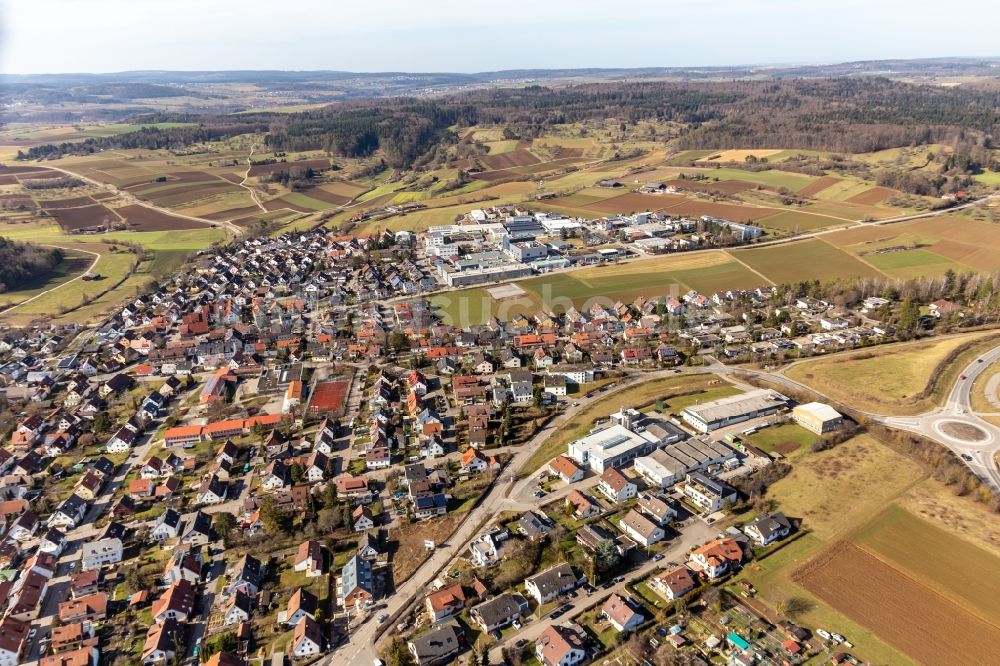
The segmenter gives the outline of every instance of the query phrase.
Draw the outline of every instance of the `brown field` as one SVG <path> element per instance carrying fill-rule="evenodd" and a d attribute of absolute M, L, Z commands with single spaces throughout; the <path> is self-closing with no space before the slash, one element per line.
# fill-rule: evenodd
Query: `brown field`
<path fill-rule="evenodd" d="M 42 167 L 11 165 L 0 164 L 0 174 L 8 175 L 9 174 L 21 174 L 33 172 L 49 171 L 49 169 Z"/>
<path fill-rule="evenodd" d="M 320 189 L 338 195 L 353 198 L 366 191 L 367 188 L 352 182 L 343 180 L 337 180 L 320 186 Z"/>
<path fill-rule="evenodd" d="M 709 181 L 683 180 L 671 180 L 666 183 L 686 190 L 704 192 L 721 192 L 725 194 L 735 194 L 757 188 L 755 184 L 744 181 L 728 180 L 715 182 Z"/>
<path fill-rule="evenodd" d="M 130 205 L 119 208 L 118 211 L 131 227 L 141 231 L 152 231 L 194 229 L 204 229 L 206 225 L 196 221 L 178 217 L 139 205 Z"/>
<path fill-rule="evenodd" d="M 686 199 L 681 195 L 650 195 L 638 193 L 629 193 L 596 201 L 582 205 L 581 207 L 601 214 L 613 214 L 662 210 L 683 203 Z M 558 205 L 559 199 L 552 200 L 553 205 Z"/>
<path fill-rule="evenodd" d="M 668 213 L 672 215 L 678 215 L 695 216 L 708 215 L 735 222 L 755 221 L 782 211 L 771 208 L 753 208 L 730 204 L 693 200 L 688 200 L 668 208 Z"/>
<path fill-rule="evenodd" d="M 280 171 L 289 170 L 293 168 L 311 168 L 315 170 L 327 170 L 330 166 L 329 160 L 325 158 L 270 164 L 256 165 L 250 166 L 249 176 L 256 177 Z"/>
<path fill-rule="evenodd" d="M 792 575 L 798 583 L 852 620 L 872 630 L 880 637 L 917 661 L 932 664 L 983 664 L 988 662 L 1000 640 L 1000 628 L 983 620 L 856 546 L 842 540 Z"/>
<path fill-rule="evenodd" d="M 584 157 L 584 148 L 572 147 L 559 146 L 556 155 L 556 159 L 579 158 Z"/>
<path fill-rule="evenodd" d="M 212 195 L 240 191 L 235 187 L 221 180 L 211 183 L 194 183 L 147 194 L 138 194 L 141 198 L 167 205 L 195 200 Z"/>
<path fill-rule="evenodd" d="M 542 162 L 522 167 L 515 167 L 510 170 L 516 174 L 525 175 L 534 175 L 549 171 L 557 171 L 562 170 L 569 166 L 588 162 L 589 160 L 585 158 L 560 158 L 554 160 Z"/>
<path fill-rule="evenodd" d="M 42 179 L 63 177 L 65 175 L 61 172 L 43 168 L 38 171 L 32 171 L 30 172 L 17 174 L 18 179 L 23 180 L 27 180 Z"/>
<path fill-rule="evenodd" d="M 15 175 L 0 175 L 0 185 L 14 185 L 18 184 L 18 181 Z"/>
<path fill-rule="evenodd" d="M 540 162 L 539 158 L 530 152 L 531 141 L 519 141 L 516 147 L 513 151 L 496 155 L 488 155 L 480 157 L 480 160 L 492 170 L 508 169 L 514 167 L 522 167 L 532 165 Z"/>
<path fill-rule="evenodd" d="M 71 231 L 84 228 L 100 226 L 107 223 L 115 223 L 120 222 L 119 217 L 111 210 L 104 205 L 96 204 L 94 205 L 75 208 L 57 209 L 49 213 L 59 224 L 64 230 Z"/>
<path fill-rule="evenodd" d="M 303 207 L 286 201 L 280 198 L 262 203 L 267 211 L 274 211 L 283 209 L 287 209 L 303 213 L 309 213 L 316 212 L 312 209 Z"/>
<path fill-rule="evenodd" d="M 43 201 L 38 202 L 42 209 L 47 211 L 54 209 L 69 208 L 90 205 L 94 204 L 94 200 L 89 197 L 73 197 L 75 198 L 59 199 Z"/>
<path fill-rule="evenodd" d="M 896 193 L 896 191 L 886 187 L 876 186 L 861 193 L 847 199 L 847 202 L 865 205 L 874 205 L 880 203 Z"/>
<path fill-rule="evenodd" d="M 316 200 L 335 205 L 342 205 L 348 203 L 352 197 L 337 194 L 317 187 L 314 187 L 300 192 L 304 195 Z"/>
<path fill-rule="evenodd" d="M 731 149 L 714 152 L 706 157 L 696 161 L 715 162 L 736 162 L 741 163 L 745 162 L 748 157 L 753 156 L 759 159 L 769 157 L 784 151 L 781 149 L 751 149 L 747 150 L 739 149 Z"/>
<path fill-rule="evenodd" d="M 470 177 L 479 180 L 483 180 L 489 182 L 521 177 L 520 174 L 510 170 L 499 170 L 469 173 Z"/>
<path fill-rule="evenodd" d="M 0 210 L 12 210 L 20 208 L 33 209 L 35 208 L 35 201 L 29 197 L 20 195 L 0 195 Z"/>
<path fill-rule="evenodd" d="M 198 216 L 214 221 L 230 219 L 236 217 L 242 217 L 250 215 L 254 213 L 262 213 L 261 209 L 257 206 L 249 206 L 247 207 L 235 208 L 202 214 Z"/>
<path fill-rule="evenodd" d="M 841 181 L 841 179 L 833 176 L 823 176 L 796 192 L 799 196 L 812 197 L 824 190 Z"/>
<path fill-rule="evenodd" d="M 90 198 L 96 201 L 104 200 L 114 198 L 118 195 L 111 192 L 99 192 L 94 194 L 90 195 Z"/>
<path fill-rule="evenodd" d="M 210 173 L 199 171 L 178 171 L 165 174 L 151 174 L 138 181 L 134 181 L 126 185 L 122 188 L 130 191 L 137 190 L 143 190 L 149 187 L 150 189 L 175 183 L 190 182 L 200 182 L 217 178 Z M 172 188 L 155 191 L 151 194 L 155 195 L 161 192 L 171 192 L 176 190 Z M 155 179 L 161 177 L 166 177 L 166 180 L 157 182 Z M 142 192 L 137 192 L 137 194 L 142 194 Z"/>
<path fill-rule="evenodd" d="M 238 185 L 243 182 L 244 179 L 242 175 L 233 173 L 222 173 L 217 176 L 231 183 Z"/>

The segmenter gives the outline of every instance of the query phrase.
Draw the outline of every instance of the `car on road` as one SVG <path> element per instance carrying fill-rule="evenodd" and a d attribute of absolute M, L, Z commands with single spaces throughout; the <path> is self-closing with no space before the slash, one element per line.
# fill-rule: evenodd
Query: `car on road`
<path fill-rule="evenodd" d="M 661 553 L 653 556 L 652 559 L 654 561 L 659 561 L 663 559 L 664 555 Z"/>
<path fill-rule="evenodd" d="M 573 608 L 571 604 L 565 604 L 559 609 L 561 613 L 566 613 L 572 610 L 572 608 Z"/>
<path fill-rule="evenodd" d="M 387 613 L 383 613 L 378 616 L 377 620 L 379 624 L 383 623 L 388 619 L 389 615 Z"/>
<path fill-rule="evenodd" d="M 970 454 L 966 453 L 961 453 L 961 458 L 966 461 L 969 462 L 973 461 L 973 457 Z"/>
<path fill-rule="evenodd" d="M 624 582 L 625 578 L 624 576 L 618 576 L 613 579 L 613 583 L 616 584 Z"/>

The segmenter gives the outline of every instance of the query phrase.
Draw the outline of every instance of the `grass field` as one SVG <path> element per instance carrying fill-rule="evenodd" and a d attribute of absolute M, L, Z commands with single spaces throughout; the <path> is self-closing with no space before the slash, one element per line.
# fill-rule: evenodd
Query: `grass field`
<path fill-rule="evenodd" d="M 986 347 L 996 344 L 995 334 L 989 331 L 935 339 L 881 346 L 875 349 L 807 360 L 793 365 L 784 372 L 788 377 L 803 383 L 832 398 L 864 411 L 902 415 L 921 413 L 935 407 L 954 382 L 953 375 Z M 940 375 L 935 392 L 928 396 L 921 397 L 936 368 L 949 354 L 970 341 L 978 341 L 973 347 L 965 352 Z"/>
<path fill-rule="evenodd" d="M 805 453 L 809 447 L 817 438 L 815 434 L 793 423 L 787 423 L 768 427 L 760 430 L 747 438 L 750 444 L 772 455 L 776 453 L 786 457 Z"/>
<path fill-rule="evenodd" d="M 949 269 L 958 272 L 969 272 L 970 268 L 928 250 L 918 249 L 900 251 L 880 254 L 868 254 L 863 259 L 888 275 L 903 279 L 913 278 L 928 275 L 942 275 Z"/>
<path fill-rule="evenodd" d="M 758 219 L 757 224 L 763 227 L 794 233 L 800 233 L 844 224 L 845 220 L 839 220 L 828 216 L 793 210 Z"/>
<path fill-rule="evenodd" d="M 737 180 L 771 187 L 776 189 L 784 187 L 792 191 L 798 191 L 818 179 L 810 176 L 775 169 L 763 171 L 750 171 L 734 168 L 719 168 L 717 169 L 708 169 L 702 172 L 706 175 L 721 180 Z"/>
<path fill-rule="evenodd" d="M 758 597 L 772 607 L 792 597 L 802 597 L 812 602 L 812 607 L 797 619 L 798 623 L 813 627 L 821 627 L 846 635 L 856 647 L 852 652 L 870 662 L 888 664 L 911 663 L 869 629 L 846 617 L 793 580 L 793 574 L 837 540 L 848 538 L 867 523 L 871 517 L 923 479 L 922 471 L 911 461 L 865 434 L 843 443 L 834 449 L 817 453 L 805 452 L 794 459 L 792 473 L 769 487 L 768 496 L 787 516 L 802 520 L 802 527 L 809 532 L 767 558 L 748 564 L 741 575 L 759 590 Z"/>
<path fill-rule="evenodd" d="M 21 288 L 0 293 L 0 303 L 9 304 L 20 303 L 50 289 L 57 288 L 86 271 L 94 261 L 95 257 L 79 250 L 63 248 L 64 258 L 51 273 L 40 279 L 25 284 Z"/>
<path fill-rule="evenodd" d="M 819 239 L 809 239 L 804 241 L 762 248 L 729 251 L 733 256 L 767 277 L 776 283 L 789 283 L 806 278 L 828 281 L 840 278 L 849 278 L 881 275 L 878 271 L 849 254 Z"/>

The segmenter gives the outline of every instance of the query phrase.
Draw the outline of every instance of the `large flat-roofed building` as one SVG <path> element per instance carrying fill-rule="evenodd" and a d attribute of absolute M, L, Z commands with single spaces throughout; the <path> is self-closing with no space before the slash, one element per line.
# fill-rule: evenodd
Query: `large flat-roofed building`
<path fill-rule="evenodd" d="M 817 434 L 823 434 L 839 429 L 843 422 L 843 416 L 829 405 L 817 402 L 812 402 L 794 407 L 792 411 L 792 417 L 795 423 Z"/>
<path fill-rule="evenodd" d="M 788 398 L 772 390 L 761 389 L 685 408 L 681 413 L 682 418 L 695 429 L 704 433 L 754 418 L 770 415 L 787 407 Z"/>
<path fill-rule="evenodd" d="M 568 456 L 583 466 L 601 474 L 607 469 L 625 466 L 638 457 L 649 453 L 676 436 L 673 430 L 665 428 L 661 422 L 646 419 L 641 413 L 633 409 L 624 409 L 611 416 L 611 425 L 593 431 L 584 437 L 574 441 L 568 445 Z"/>
<path fill-rule="evenodd" d="M 666 488 L 682 480 L 690 472 L 700 470 L 716 464 L 721 464 L 737 455 L 735 451 L 719 441 L 706 441 L 693 438 L 686 441 L 670 444 L 661 449 L 653 451 L 649 455 L 636 458 L 634 468 L 647 482 L 662 489 Z"/>

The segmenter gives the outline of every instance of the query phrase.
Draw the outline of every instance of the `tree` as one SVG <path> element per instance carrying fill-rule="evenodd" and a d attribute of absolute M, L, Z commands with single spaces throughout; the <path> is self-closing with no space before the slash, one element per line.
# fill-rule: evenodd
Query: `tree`
<path fill-rule="evenodd" d="M 93 421 L 93 429 L 95 433 L 99 434 L 108 432 L 111 427 L 111 419 L 107 412 L 101 411 L 96 414 Z"/>
<path fill-rule="evenodd" d="M 304 479 L 304 468 L 300 463 L 296 462 L 290 466 L 290 473 L 292 481 L 294 485 L 301 485 Z"/>
<path fill-rule="evenodd" d="M 259 511 L 261 520 L 265 529 L 271 532 L 289 532 L 291 525 L 291 517 L 279 508 L 272 497 L 267 497 L 262 500 Z"/>
<path fill-rule="evenodd" d="M 320 510 L 317 517 L 317 528 L 323 533 L 329 533 L 334 531 L 343 526 L 343 514 L 338 508 L 331 506 L 332 507 Z"/>
<path fill-rule="evenodd" d="M 134 593 L 146 589 L 146 584 L 140 573 L 138 565 L 127 570 L 125 578 L 125 583 L 128 589 Z"/>
<path fill-rule="evenodd" d="M 232 513 L 226 512 L 221 512 L 214 515 L 213 520 L 213 526 L 215 530 L 224 540 L 228 538 L 229 533 L 237 526 L 238 522 L 236 518 Z"/>
<path fill-rule="evenodd" d="M 620 561 L 620 555 L 613 540 L 606 539 L 599 542 L 596 547 L 594 553 L 597 571 L 602 574 L 612 570 L 617 567 Z"/>

